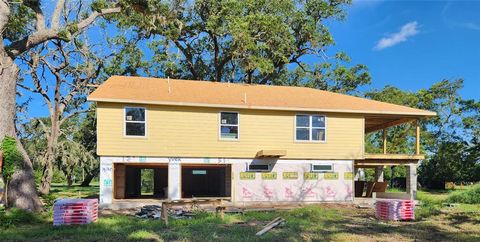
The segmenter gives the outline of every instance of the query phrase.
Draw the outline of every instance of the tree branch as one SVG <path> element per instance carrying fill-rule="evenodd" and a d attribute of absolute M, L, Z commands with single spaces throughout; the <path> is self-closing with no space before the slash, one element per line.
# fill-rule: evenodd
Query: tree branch
<path fill-rule="evenodd" d="M 60 126 L 61 125 L 70 118 L 74 117 L 76 115 L 83 113 L 91 112 L 95 110 L 87 109 L 89 110 L 80 110 L 73 112 L 66 116 L 62 118 L 59 122 Z"/>
<path fill-rule="evenodd" d="M 53 13 L 51 27 L 52 30 L 58 30 L 58 29 L 60 25 L 60 17 L 64 7 L 65 0 L 58 0 L 54 11 Z"/>
<path fill-rule="evenodd" d="M 40 5 L 40 1 L 24 1 L 25 5 L 27 6 L 35 12 L 36 18 L 36 30 L 41 31 L 43 31 L 45 28 L 45 17 L 42 10 L 41 9 Z"/>
<path fill-rule="evenodd" d="M 20 40 L 15 41 L 10 44 L 7 48 L 11 56 L 17 56 L 42 43 L 46 41 L 54 39 L 58 39 L 68 41 L 74 36 L 81 32 L 95 21 L 97 17 L 99 17 L 113 13 L 117 13 L 121 11 L 121 7 L 117 7 L 111 8 L 104 9 L 99 12 L 95 11 L 91 13 L 88 17 L 82 20 L 76 24 L 72 24 L 68 26 L 66 26 L 60 30 L 50 29 L 36 29 L 36 32 Z"/>

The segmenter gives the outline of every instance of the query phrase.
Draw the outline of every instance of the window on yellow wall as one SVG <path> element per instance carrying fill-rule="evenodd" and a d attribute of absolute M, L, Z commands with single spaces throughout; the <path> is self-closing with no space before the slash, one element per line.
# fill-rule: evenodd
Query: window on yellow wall
<path fill-rule="evenodd" d="M 145 108 L 141 107 L 125 107 L 125 136 L 141 137 L 145 137 L 146 135 L 146 112 Z"/>
<path fill-rule="evenodd" d="M 220 139 L 225 140 L 238 140 L 239 138 L 239 114 L 235 112 L 221 112 L 220 115 Z"/>
<path fill-rule="evenodd" d="M 295 126 L 295 141 L 326 141 L 326 117 L 323 115 L 296 115 Z"/>

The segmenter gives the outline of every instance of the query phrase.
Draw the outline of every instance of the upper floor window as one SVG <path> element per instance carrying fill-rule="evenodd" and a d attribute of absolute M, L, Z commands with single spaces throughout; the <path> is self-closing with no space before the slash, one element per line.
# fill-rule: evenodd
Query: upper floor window
<path fill-rule="evenodd" d="M 146 109 L 142 107 L 125 107 L 125 135 L 128 136 L 136 136 L 145 137 L 146 135 Z"/>
<path fill-rule="evenodd" d="M 221 112 L 220 115 L 220 139 L 231 140 L 238 140 L 239 136 L 239 114 L 236 112 Z"/>
<path fill-rule="evenodd" d="M 322 115 L 296 115 L 295 130 L 295 141 L 326 141 L 326 117 Z"/>

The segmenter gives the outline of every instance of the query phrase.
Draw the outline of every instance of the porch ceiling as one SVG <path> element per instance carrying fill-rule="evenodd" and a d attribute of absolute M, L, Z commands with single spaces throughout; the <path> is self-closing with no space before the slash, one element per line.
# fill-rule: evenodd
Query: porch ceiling
<path fill-rule="evenodd" d="M 360 160 L 355 160 L 354 164 L 357 167 L 367 167 L 386 166 L 401 165 L 416 164 L 419 160 L 423 160 L 426 156 L 422 155 L 398 154 L 365 154 L 364 159 Z"/>
<path fill-rule="evenodd" d="M 366 116 L 365 119 L 365 133 L 368 133 L 384 129 L 389 127 L 394 126 L 405 123 L 410 122 L 418 118 L 419 117 L 398 116 L 394 116 L 391 115 L 387 116 Z"/>

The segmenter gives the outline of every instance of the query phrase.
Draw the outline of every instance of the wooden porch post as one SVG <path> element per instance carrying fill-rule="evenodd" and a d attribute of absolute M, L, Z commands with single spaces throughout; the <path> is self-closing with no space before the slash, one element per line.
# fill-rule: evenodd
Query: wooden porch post
<path fill-rule="evenodd" d="M 416 155 L 420 155 L 420 123 L 418 119 L 417 119 L 415 123 L 416 125 Z"/>
<path fill-rule="evenodd" d="M 383 130 L 383 154 L 387 154 L 387 131 L 385 127 Z"/>

